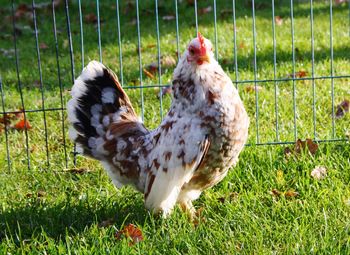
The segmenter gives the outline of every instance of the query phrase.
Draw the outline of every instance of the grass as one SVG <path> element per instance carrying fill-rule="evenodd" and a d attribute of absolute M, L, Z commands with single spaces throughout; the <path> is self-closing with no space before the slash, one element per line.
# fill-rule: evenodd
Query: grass
<path fill-rule="evenodd" d="M 127 187 L 116 191 L 98 162 L 77 157 L 77 168 L 88 170 L 79 175 L 65 170 L 73 168 L 72 145 L 67 139 L 67 167 L 64 154 L 62 124 L 67 128 L 66 117 L 60 110 L 46 112 L 47 129 L 45 129 L 42 112 L 30 112 L 26 115 L 34 128 L 28 131 L 31 170 L 27 170 L 27 162 L 24 132 L 10 130 L 8 134 L 10 163 L 7 161 L 5 132 L 0 133 L 0 182 L 2 189 L 0 196 L 0 253 L 63 254 L 71 253 L 172 254 L 272 254 L 350 254 L 349 215 L 350 147 L 348 142 L 320 144 L 315 156 L 304 154 L 298 157 L 285 158 L 282 146 L 255 146 L 257 139 L 255 93 L 247 92 L 246 86 L 254 86 L 254 82 L 238 83 L 239 91 L 251 118 L 249 141 L 253 146 L 246 147 L 241 156 L 239 164 L 219 185 L 205 192 L 195 204 L 196 208 L 203 208 L 204 221 L 195 228 L 178 208 L 169 219 L 163 220 L 150 215 L 144 208 L 141 195 Z M 314 1 L 314 77 L 334 75 L 342 78 L 291 81 L 259 82 L 258 108 L 259 142 L 294 141 L 294 128 L 297 128 L 296 138 L 331 139 L 344 137 L 349 128 L 350 114 L 335 120 L 334 133 L 332 123 L 332 84 L 334 89 L 334 106 L 349 96 L 349 67 L 350 51 L 348 8 L 345 4 L 333 7 L 333 61 L 331 60 L 330 39 L 329 4 L 322 1 Z M 272 17 L 270 1 L 256 1 L 256 47 L 257 69 L 254 73 L 254 42 L 252 34 L 251 8 L 244 2 L 236 4 L 237 62 L 239 72 L 235 71 L 233 43 L 232 5 L 224 1 L 217 1 L 218 60 L 233 80 L 245 81 L 260 80 L 274 80 Z M 274 15 L 282 17 L 283 25 L 276 25 L 276 79 L 283 79 L 295 71 L 306 71 L 309 78 L 312 73 L 312 60 L 310 13 L 309 3 L 302 1 L 294 3 L 294 35 L 295 63 L 292 62 L 291 24 L 289 3 L 278 1 Z M 161 120 L 160 111 L 166 112 L 172 99 L 165 95 L 161 104 L 157 96 L 159 88 L 143 88 L 144 103 L 140 98 L 140 89 L 131 88 L 140 84 L 139 60 L 137 56 L 137 32 L 134 20 L 136 11 L 135 6 L 124 3 L 120 6 L 123 64 L 123 83 L 138 113 L 144 108 L 144 120 L 148 128 L 155 128 Z M 16 22 L 21 34 L 17 36 L 19 59 L 20 80 L 23 87 L 24 103 L 27 110 L 41 110 L 42 104 L 33 25 L 30 19 L 21 18 Z M 51 9 L 41 9 L 37 13 L 39 43 L 44 42 L 49 48 L 40 50 L 45 102 L 45 108 L 61 108 L 61 104 L 52 23 Z M 119 51 L 114 1 L 100 1 L 101 20 L 102 61 L 120 76 Z M 140 23 L 143 67 L 157 60 L 157 36 L 153 1 L 140 1 Z M 13 54 L 8 56 L 0 53 L 0 71 L 3 83 L 4 105 L 0 104 L 7 112 L 22 108 Z M 68 101 L 72 78 L 64 7 L 59 6 L 56 13 L 63 102 Z M 160 17 L 174 14 L 173 2 L 159 1 L 160 54 L 177 56 L 175 20 L 165 21 Z M 195 33 L 194 8 L 184 2 L 179 5 L 180 49 L 181 53 Z M 70 10 L 76 77 L 81 69 L 79 14 L 77 2 L 72 2 Z M 96 25 L 84 22 L 84 54 L 85 64 L 90 60 L 99 58 Z M 11 5 L 2 0 L 0 11 L 5 21 L 1 26 L 0 49 L 13 49 L 11 15 Z M 142 229 L 145 240 L 130 248 L 127 240 L 116 241 L 113 234 L 127 223 L 134 223 Z M 213 16 L 212 11 L 198 16 L 199 29 L 203 35 L 215 42 Z M 151 79 L 143 74 L 142 85 L 170 84 L 172 69 L 164 70 L 160 78 Z M 311 178 L 310 173 L 318 164 L 328 168 L 327 177 L 319 182 Z M 271 196 L 273 188 L 282 191 L 295 190 L 300 194 L 293 198 Z M 83 15 L 96 12 L 95 1 L 83 1 Z M 278 140 L 276 136 L 275 87 L 277 85 L 278 127 Z M 111 218 L 116 222 L 111 226 L 100 228 L 97 224 Z M 198 9 L 211 5 L 213 1 L 199 1 Z M 293 99 L 293 85 L 295 89 L 296 114 L 294 123 Z M 313 109 L 313 84 L 315 89 L 315 113 Z M 48 159 L 46 152 L 45 134 L 48 138 Z"/>

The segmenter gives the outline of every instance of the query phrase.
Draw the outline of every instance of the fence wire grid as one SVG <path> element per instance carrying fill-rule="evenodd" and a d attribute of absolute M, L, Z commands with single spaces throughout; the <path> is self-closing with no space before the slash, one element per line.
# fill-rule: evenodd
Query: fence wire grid
<path fill-rule="evenodd" d="M 172 72 L 186 45 L 199 31 L 215 45 L 215 56 L 238 89 L 251 118 L 251 125 L 248 145 L 290 144 L 299 139 L 310 138 L 317 142 L 346 141 L 349 124 L 349 114 L 338 116 L 338 111 L 346 111 L 345 106 L 339 110 L 338 104 L 350 95 L 349 79 L 350 75 L 350 1 L 294 1 L 266 1 L 262 0 L 230 1 L 177 1 L 82 1 L 54 0 L 50 2 L 19 2 L 12 0 L 11 4 L 5 3 L 0 9 L 4 22 L 1 28 L 0 85 L 1 97 L 0 118 L 0 165 L 2 169 L 27 169 L 68 168 L 78 165 L 85 160 L 75 154 L 73 145 L 67 138 L 66 102 L 69 98 L 69 90 L 82 69 L 90 60 L 97 59 L 116 72 L 123 87 L 129 95 L 136 110 L 149 129 L 158 125 L 169 107 L 172 98 L 168 95 Z"/>

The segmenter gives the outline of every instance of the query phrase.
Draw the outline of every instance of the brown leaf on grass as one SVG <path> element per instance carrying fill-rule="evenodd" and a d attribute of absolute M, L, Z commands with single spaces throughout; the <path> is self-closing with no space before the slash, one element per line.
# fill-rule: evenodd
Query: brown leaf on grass
<path fill-rule="evenodd" d="M 203 15 L 208 13 L 212 11 L 213 7 L 212 9 L 212 6 L 208 6 L 204 8 L 200 8 L 198 11 L 199 15 Z"/>
<path fill-rule="evenodd" d="M 97 17 L 94 13 L 90 13 L 86 15 L 85 15 L 84 19 L 86 23 L 93 23 L 93 24 L 97 23 Z"/>
<path fill-rule="evenodd" d="M 49 46 L 45 43 L 41 42 L 43 43 L 40 43 L 39 48 L 44 50 L 49 48 Z"/>
<path fill-rule="evenodd" d="M 300 139 L 298 139 L 293 148 L 288 147 L 284 148 L 284 155 L 288 157 L 288 156 L 301 154 L 303 152 L 307 151 L 313 156 L 315 155 L 318 149 L 318 144 L 314 143 L 312 140 L 307 138 L 304 142 Z"/>
<path fill-rule="evenodd" d="M 327 173 L 327 169 L 323 166 L 318 166 L 316 167 L 312 170 L 311 175 L 314 179 L 319 180 L 323 179 L 325 178 Z"/>
<path fill-rule="evenodd" d="M 281 26 L 283 23 L 283 19 L 279 16 L 275 16 L 275 21 L 276 25 Z"/>
<path fill-rule="evenodd" d="M 302 70 L 303 71 L 294 72 L 296 73 L 292 74 L 294 73 L 288 74 L 288 77 L 293 78 L 302 78 L 307 76 L 308 74 L 307 72 Z"/>
<path fill-rule="evenodd" d="M 244 88 L 245 92 L 250 93 L 257 91 L 258 92 L 262 90 L 264 88 L 260 86 L 247 86 Z"/>
<path fill-rule="evenodd" d="M 41 190 L 40 189 L 37 193 L 37 197 L 41 198 L 39 197 L 45 197 L 47 194 L 45 191 Z"/>
<path fill-rule="evenodd" d="M 246 47 L 244 43 L 245 42 L 240 42 L 239 47 L 240 49 L 244 49 Z"/>
<path fill-rule="evenodd" d="M 66 170 L 68 172 L 74 174 L 83 174 L 88 172 L 89 171 L 85 168 L 74 168 Z"/>
<path fill-rule="evenodd" d="M 115 218 L 110 218 L 108 219 L 103 221 L 99 223 L 98 222 L 98 227 L 101 228 L 107 227 L 112 225 L 116 222 Z"/>
<path fill-rule="evenodd" d="M 335 0 L 335 5 L 340 5 L 347 2 L 349 0 Z"/>
<path fill-rule="evenodd" d="M 228 200 L 230 202 L 237 200 L 237 199 L 239 195 L 240 194 L 236 192 L 232 192 L 227 195 L 222 197 L 217 198 L 219 199 L 217 200 L 222 203 L 223 203 Z"/>
<path fill-rule="evenodd" d="M 145 47 L 150 49 L 151 48 L 155 48 L 156 46 L 156 44 L 150 44 Z"/>
<path fill-rule="evenodd" d="M 156 62 L 152 62 L 152 63 L 146 66 L 145 69 L 149 72 L 153 74 L 156 74 L 158 71 L 158 64 Z"/>
<path fill-rule="evenodd" d="M 122 230 L 118 231 L 115 233 L 115 237 L 117 240 L 121 240 L 123 238 L 131 239 L 130 243 L 129 241 L 129 246 L 131 246 L 141 241 L 143 241 L 144 238 L 143 237 L 142 232 L 138 227 L 133 224 L 127 224 L 129 225 L 125 226 L 124 227 Z"/>
<path fill-rule="evenodd" d="M 171 68 L 176 66 L 176 62 L 175 58 L 169 55 L 163 55 L 161 58 L 161 67 L 164 68 Z"/>
<path fill-rule="evenodd" d="M 343 117 L 347 111 L 348 113 L 349 111 L 349 104 L 350 104 L 349 100 L 346 99 L 344 100 L 338 105 L 337 104 L 336 117 L 337 119 Z"/>
<path fill-rule="evenodd" d="M 270 194 L 276 197 L 281 195 L 282 194 L 279 190 L 275 189 L 272 189 L 270 192 Z"/>
<path fill-rule="evenodd" d="M 122 12 L 125 14 L 129 14 L 129 13 L 134 11 L 135 7 L 135 5 L 134 1 L 127 1 L 125 6 Z"/>
<path fill-rule="evenodd" d="M 278 197 L 283 196 L 287 198 L 291 198 L 296 197 L 300 194 L 299 193 L 293 190 L 289 190 L 285 192 L 282 192 L 276 189 L 272 189 L 270 192 L 271 195 L 275 197 Z"/>
<path fill-rule="evenodd" d="M 303 141 L 300 139 L 298 139 L 295 145 L 295 152 L 299 154 L 307 149 L 312 155 L 315 155 L 318 149 L 318 144 L 314 143 L 312 140 L 307 138 L 305 141 Z"/>
<path fill-rule="evenodd" d="M 144 67 L 143 71 L 146 75 L 148 77 L 151 79 L 155 79 L 155 76 L 150 72 L 146 69 Z"/>
<path fill-rule="evenodd" d="M 32 128 L 32 127 L 29 121 L 27 120 L 22 119 L 18 121 L 13 127 L 13 129 L 16 129 L 18 131 L 22 131 L 27 129 L 28 130 Z"/>
<path fill-rule="evenodd" d="M 299 194 L 299 193 L 293 190 L 289 190 L 285 192 L 284 195 L 286 198 L 293 198 L 298 196 Z"/>
<path fill-rule="evenodd" d="M 163 20 L 168 21 L 174 20 L 176 17 L 173 15 L 166 15 L 162 17 Z"/>
<path fill-rule="evenodd" d="M 27 5 L 22 3 L 23 4 L 19 4 L 15 12 L 14 17 L 16 19 L 25 18 L 31 20 L 33 17 L 32 8 Z"/>
<path fill-rule="evenodd" d="M 47 194 L 45 191 L 41 190 L 40 190 L 36 193 L 36 197 L 39 198 L 45 197 Z M 27 193 L 26 196 L 26 198 L 31 198 L 33 197 L 33 193 Z"/>
<path fill-rule="evenodd" d="M 10 114 L 6 113 L 3 115 L 4 116 L 0 118 L 0 123 L 6 125 L 6 126 L 10 125 L 10 124 L 14 117 L 14 114 Z"/>
<path fill-rule="evenodd" d="M 187 0 L 186 3 L 187 1 L 187 5 L 192 6 L 194 5 L 194 0 Z"/>

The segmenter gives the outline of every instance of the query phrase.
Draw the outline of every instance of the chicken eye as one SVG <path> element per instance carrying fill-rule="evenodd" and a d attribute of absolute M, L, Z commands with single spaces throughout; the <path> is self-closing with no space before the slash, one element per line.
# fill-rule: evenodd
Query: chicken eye
<path fill-rule="evenodd" d="M 191 55 L 194 55 L 195 53 L 194 49 L 192 48 L 190 48 L 189 51 Z"/>

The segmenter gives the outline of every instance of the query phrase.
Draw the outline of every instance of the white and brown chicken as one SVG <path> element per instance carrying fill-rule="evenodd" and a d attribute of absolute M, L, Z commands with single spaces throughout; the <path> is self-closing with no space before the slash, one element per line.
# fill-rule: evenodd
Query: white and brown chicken
<path fill-rule="evenodd" d="M 159 126 L 153 130 L 148 130 L 138 118 L 127 95 L 121 86 L 116 75 L 102 64 L 95 61 L 90 62 L 75 82 L 71 92 L 72 97 L 67 105 L 70 128 L 70 138 L 76 143 L 78 152 L 101 162 L 116 187 L 129 184 L 144 194 L 145 205 L 149 210 L 167 217 L 177 203 L 185 210 L 192 214 L 196 213 L 191 202 L 199 197 L 202 191 L 215 185 L 225 177 L 229 169 L 237 164 L 239 155 L 248 137 L 249 118 L 237 91 L 229 78 L 215 59 L 210 41 L 199 34 L 189 44 L 174 71 L 172 84 L 173 98 L 169 111 Z"/>

